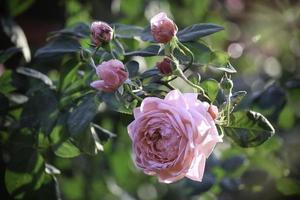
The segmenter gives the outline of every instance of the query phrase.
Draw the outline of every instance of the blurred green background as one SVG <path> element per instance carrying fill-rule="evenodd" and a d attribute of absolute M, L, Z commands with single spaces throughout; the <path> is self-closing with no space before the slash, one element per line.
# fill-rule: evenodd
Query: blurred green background
<path fill-rule="evenodd" d="M 23 29 L 32 53 L 38 48 L 44 45 L 49 32 L 71 26 L 79 22 L 89 23 L 96 20 L 144 26 L 148 25 L 148 21 L 152 16 L 160 11 L 165 11 L 176 23 L 180 29 L 195 23 L 210 22 L 224 26 L 226 30 L 203 39 L 213 48 L 227 51 L 231 58 L 232 65 L 239 71 L 233 78 L 235 85 L 234 90 L 246 90 L 248 94 L 241 107 L 247 108 L 251 105 L 252 109 L 262 112 L 272 122 L 276 130 L 276 135 L 258 148 L 241 148 L 225 138 L 225 142 L 218 145 L 207 163 L 205 175 L 202 183 L 194 182 L 184 179 L 174 184 L 159 184 L 156 178 L 145 175 L 135 167 L 132 160 L 131 143 L 127 134 L 126 125 L 133 119 L 129 116 L 106 112 L 99 119 L 99 124 L 117 135 L 113 138 L 104 143 L 104 151 L 96 156 L 80 156 L 73 159 L 49 158 L 52 164 L 62 171 L 57 177 L 62 199 L 76 200 L 87 199 L 121 199 L 125 200 L 138 199 L 144 200 L 165 199 L 179 200 L 184 199 L 201 199 L 205 200 L 216 199 L 228 200 L 233 199 L 300 199 L 300 59 L 300 1 L 296 0 L 144 0 L 42 0 L 7 0 L 1 2 L 1 17 L 11 17 Z M 5 49 L 10 46 L 9 40 L 1 35 L 0 49 Z M 6 65 L 7 69 L 19 66 L 19 62 L 15 60 Z M 4 184 L 1 182 L 1 191 L 5 194 Z M 145 63 L 154 63 L 152 59 L 146 59 Z"/>

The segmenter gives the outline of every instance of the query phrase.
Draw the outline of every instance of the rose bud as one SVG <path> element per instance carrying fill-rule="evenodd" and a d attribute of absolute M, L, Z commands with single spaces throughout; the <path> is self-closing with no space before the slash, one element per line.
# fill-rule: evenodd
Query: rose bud
<path fill-rule="evenodd" d="M 161 74 L 164 75 L 170 75 L 172 72 L 173 71 L 172 66 L 172 60 L 166 57 L 163 61 L 159 62 L 156 63 L 156 66 Z"/>
<path fill-rule="evenodd" d="M 177 31 L 177 27 L 173 21 L 167 17 L 167 15 L 163 12 L 160 13 L 151 18 L 150 22 L 151 24 L 151 33 L 156 41 L 160 43 L 167 43 L 176 35 Z"/>
<path fill-rule="evenodd" d="M 102 62 L 101 64 L 97 66 L 96 70 L 97 76 L 103 80 L 98 80 L 93 82 L 90 84 L 93 88 L 107 92 L 114 92 L 120 86 L 121 86 L 128 77 L 128 72 L 126 72 L 123 64 L 121 61 L 114 59 L 111 60 Z"/>
<path fill-rule="evenodd" d="M 208 109 L 208 112 L 211 116 L 214 121 L 218 116 L 218 108 L 216 106 L 212 105 L 210 105 Z"/>
<path fill-rule="evenodd" d="M 101 45 L 102 43 L 109 42 L 113 37 L 113 30 L 107 23 L 99 21 L 97 21 L 92 23 L 90 28 L 92 36 L 92 42 L 97 46 Z"/>
<path fill-rule="evenodd" d="M 203 176 L 206 160 L 209 156 L 218 142 L 222 142 L 222 138 L 218 133 L 214 120 L 208 111 L 210 106 L 207 102 L 203 102 L 197 99 L 197 93 L 181 93 L 177 90 L 173 90 L 168 93 L 164 99 L 153 97 L 148 97 L 143 100 L 140 107 L 134 108 L 134 121 L 129 124 L 128 128 L 128 132 L 133 144 L 133 150 L 135 157 L 135 162 L 137 166 L 149 175 L 157 176 L 160 182 L 171 183 L 186 177 L 196 181 L 201 181 Z"/>

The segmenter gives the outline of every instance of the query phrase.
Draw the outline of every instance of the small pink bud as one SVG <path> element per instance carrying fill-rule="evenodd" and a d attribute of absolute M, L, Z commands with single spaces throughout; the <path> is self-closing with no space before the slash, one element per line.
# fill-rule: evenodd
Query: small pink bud
<path fill-rule="evenodd" d="M 113 60 L 105 61 L 96 67 L 96 72 L 98 76 L 98 77 L 102 79 L 100 80 L 95 81 L 90 84 L 93 88 L 107 92 L 113 92 L 118 89 L 117 88 L 123 84 L 128 77 L 128 72 L 126 72 L 123 63 L 120 61 L 115 59 L 111 59 Z"/>
<path fill-rule="evenodd" d="M 210 105 L 208 109 L 208 112 L 211 116 L 214 121 L 217 117 L 218 115 L 218 108 L 216 106 L 212 105 Z"/>
<path fill-rule="evenodd" d="M 94 44 L 98 46 L 102 44 L 104 42 L 109 42 L 113 37 L 113 30 L 107 23 L 99 21 L 97 21 L 92 23 L 90 28 L 92 36 L 92 40 Z"/>
<path fill-rule="evenodd" d="M 173 21 L 169 18 L 167 17 L 166 13 L 162 12 L 158 14 L 151 18 L 150 22 L 151 24 L 151 32 L 155 40 L 160 43 L 167 43 L 176 35 L 177 31 L 177 27 Z"/>
<path fill-rule="evenodd" d="M 161 74 L 164 75 L 168 75 L 172 73 L 172 61 L 168 58 L 164 58 L 164 60 L 160 62 L 157 62 L 156 66 Z"/>

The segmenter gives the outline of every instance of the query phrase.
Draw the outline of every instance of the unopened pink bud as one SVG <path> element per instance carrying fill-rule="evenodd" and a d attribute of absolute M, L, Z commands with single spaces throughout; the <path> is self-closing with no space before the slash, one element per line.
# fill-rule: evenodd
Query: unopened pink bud
<path fill-rule="evenodd" d="M 109 42 L 113 37 L 113 30 L 107 23 L 99 21 L 92 23 L 90 28 L 92 36 L 92 40 L 94 44 L 98 46 L 102 44 L 104 42 Z"/>
<path fill-rule="evenodd" d="M 172 73 L 172 61 L 168 58 L 164 58 L 164 60 L 160 62 L 157 62 L 156 66 L 161 74 L 166 75 L 168 75 Z"/>
<path fill-rule="evenodd" d="M 167 43 L 176 35 L 177 31 L 177 27 L 173 21 L 169 18 L 167 17 L 166 13 L 162 12 L 152 17 L 150 22 L 151 24 L 151 32 L 155 40 L 156 41 L 160 43 Z"/>
<path fill-rule="evenodd" d="M 217 117 L 218 115 L 218 108 L 216 106 L 212 105 L 210 105 L 208 109 L 208 112 L 214 121 Z"/>

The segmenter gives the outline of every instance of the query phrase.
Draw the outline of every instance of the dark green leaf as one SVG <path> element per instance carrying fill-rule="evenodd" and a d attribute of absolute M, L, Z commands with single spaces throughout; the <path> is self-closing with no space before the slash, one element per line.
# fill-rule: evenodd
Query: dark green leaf
<path fill-rule="evenodd" d="M 154 42 L 155 42 L 155 41 L 150 31 L 150 26 L 147 26 L 140 34 L 140 36 L 143 41 Z"/>
<path fill-rule="evenodd" d="M 4 116 L 8 114 L 9 106 L 9 101 L 7 97 L 1 93 L 0 94 L 0 106 L 1 104 L 0 109 L 0 116 Z"/>
<path fill-rule="evenodd" d="M 44 74 L 38 71 L 31 68 L 22 67 L 18 67 L 16 71 L 21 74 L 32 77 L 38 79 L 39 79 L 45 83 L 47 85 L 52 86 L 53 84 L 50 78 Z"/>
<path fill-rule="evenodd" d="M 17 148 L 19 147 L 13 149 L 10 155 L 10 161 L 5 172 L 5 182 L 7 190 L 15 199 L 21 199 L 27 193 L 29 193 L 37 189 L 42 185 L 44 177 L 44 162 L 43 158 L 35 149 L 31 148 Z"/>
<path fill-rule="evenodd" d="M 219 84 L 216 80 L 212 79 L 207 79 L 209 80 L 202 81 L 200 85 L 204 90 L 207 94 L 211 101 L 212 102 L 214 102 L 217 96 L 219 89 Z"/>
<path fill-rule="evenodd" d="M 177 35 L 178 38 L 181 42 L 194 41 L 202 37 L 218 32 L 224 29 L 223 27 L 214 24 L 208 23 L 206 24 L 195 24 L 184 29 L 178 32 Z"/>
<path fill-rule="evenodd" d="M 128 62 L 127 62 L 125 66 L 127 70 L 129 73 L 129 78 L 132 78 L 138 75 L 139 67 L 139 63 L 133 60 Z"/>
<path fill-rule="evenodd" d="M 128 56 L 141 56 L 145 57 L 161 55 L 160 52 L 161 46 L 157 45 L 151 45 L 147 47 L 146 48 L 130 52 L 126 52 L 125 55 Z"/>
<path fill-rule="evenodd" d="M 245 91 L 239 91 L 234 93 L 233 93 L 231 97 L 230 98 L 231 102 L 230 103 L 230 112 L 232 112 L 236 106 L 240 105 L 239 104 L 243 99 L 246 96 L 247 92 Z M 227 102 L 225 103 L 222 105 L 221 104 L 220 110 L 225 109 L 227 105 Z"/>
<path fill-rule="evenodd" d="M 96 124 L 92 124 L 92 125 L 95 129 L 95 131 L 98 136 L 101 142 L 102 141 L 107 141 L 107 140 L 112 138 L 117 136 L 113 133 Z"/>
<path fill-rule="evenodd" d="M 67 123 L 68 129 L 72 136 L 76 136 L 78 134 L 83 134 L 83 133 L 89 126 L 94 117 L 97 113 L 97 107 L 98 109 L 97 103 L 96 103 L 94 94 L 90 94 L 85 96 L 79 105 L 73 109 L 73 110 L 70 114 Z"/>
<path fill-rule="evenodd" d="M 236 143 L 242 147 L 252 147 L 257 146 L 261 144 L 271 137 L 275 132 L 274 128 L 270 123 L 264 116 L 259 113 L 252 111 L 238 111 L 240 112 L 235 112 L 230 115 L 230 121 L 228 125 L 223 125 L 224 130 L 226 135 L 233 139 Z"/>
<path fill-rule="evenodd" d="M 4 63 L 14 55 L 17 53 L 21 52 L 21 49 L 20 48 L 12 47 L 10 48 L 9 48 L 4 51 L 0 51 L 0 63 Z"/>
<path fill-rule="evenodd" d="M 60 56 L 63 54 L 75 53 L 80 51 L 80 47 L 81 47 L 77 39 L 72 38 L 68 37 L 57 37 L 59 38 L 55 38 L 43 47 L 37 50 L 35 54 L 35 57 L 49 57 Z"/>
<path fill-rule="evenodd" d="M 113 26 L 115 30 L 115 36 L 119 38 L 125 38 L 127 39 L 136 37 L 140 35 L 143 30 L 143 28 L 138 26 L 127 25 L 123 24 L 113 24 Z"/>
<path fill-rule="evenodd" d="M 81 38 L 85 38 L 89 37 L 90 33 L 90 28 L 87 24 L 83 23 L 79 23 L 74 26 L 75 27 L 68 28 L 53 32 L 50 33 L 50 35 L 55 37 L 60 36 L 65 36 Z"/>
<path fill-rule="evenodd" d="M 90 124 L 97 113 L 98 105 L 96 101 L 95 102 L 95 98 L 94 94 L 90 94 L 85 96 L 81 102 L 69 115 L 67 123 L 69 132 L 70 132 L 72 139 L 72 143 L 74 143 L 81 151 L 91 155 L 95 155 L 98 151 L 98 150 L 102 150 L 102 147 L 96 134 L 90 131 Z"/>
<path fill-rule="evenodd" d="M 106 104 L 109 109 L 122 113 L 128 114 L 132 114 L 132 110 L 133 108 L 129 102 L 127 102 L 120 96 L 115 93 L 106 93 L 102 92 L 100 97 L 105 104 Z"/>
<path fill-rule="evenodd" d="M 29 95 L 29 99 L 24 106 L 23 113 L 22 111 L 21 118 L 21 124 L 23 127 L 40 128 L 41 128 L 41 130 L 47 134 L 51 134 L 50 133 L 55 122 L 57 117 L 58 111 L 57 109 L 58 103 L 55 91 L 54 91 L 50 89 L 45 86 L 39 90 L 38 90 L 32 94 Z"/>

